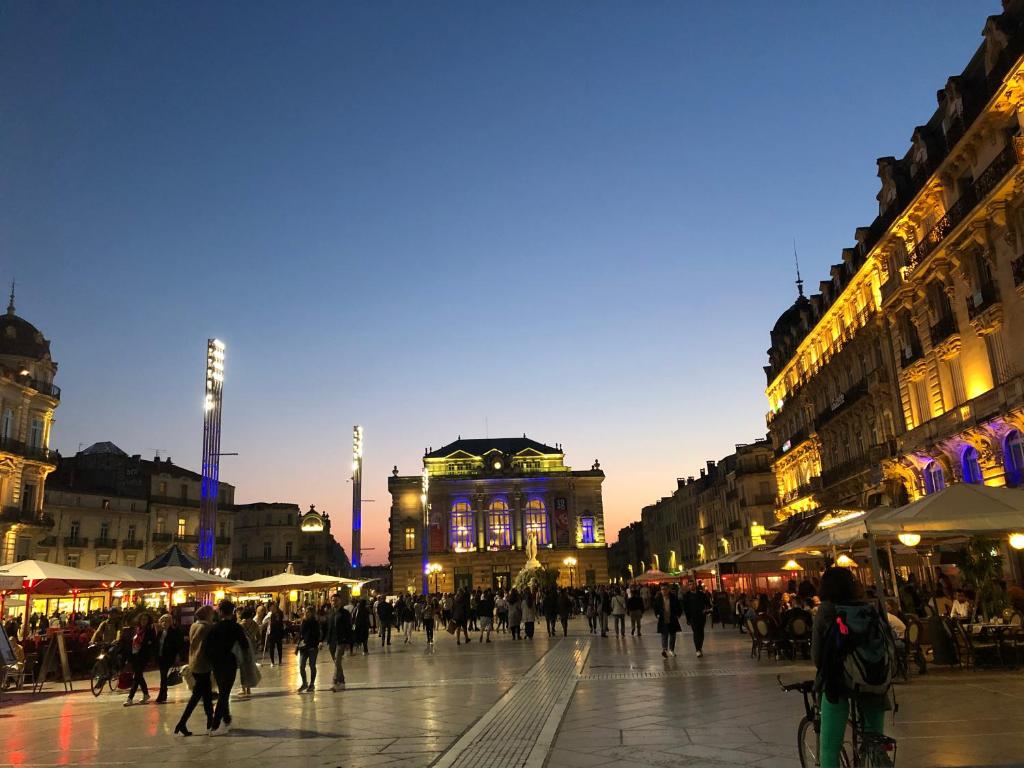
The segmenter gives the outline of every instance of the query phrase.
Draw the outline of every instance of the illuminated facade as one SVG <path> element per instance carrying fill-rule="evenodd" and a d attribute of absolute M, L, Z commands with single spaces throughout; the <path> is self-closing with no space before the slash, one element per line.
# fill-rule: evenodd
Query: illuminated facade
<path fill-rule="evenodd" d="M 15 314 L 13 289 L 6 314 L 0 317 L 0 565 L 30 557 L 33 540 L 53 523 L 42 507 L 47 476 L 56 468 L 56 454 L 49 449 L 53 413 L 60 403 L 60 389 L 52 383 L 58 366 L 51 358 L 49 343 L 35 327 Z"/>
<path fill-rule="evenodd" d="M 1018 485 L 1024 465 L 1020 431 L 1024 430 L 1024 191 L 1021 134 L 1024 119 L 1020 86 L 1024 78 L 1024 6 L 1005 2 L 1003 14 L 988 18 L 983 33 L 985 40 L 962 74 L 951 78 L 937 96 L 938 108 L 926 124 L 913 130 L 910 150 L 901 158 L 879 158 L 879 214 L 870 226 L 856 230 L 857 245 L 843 252 L 843 261 L 810 300 L 801 295 L 773 328 L 768 373 L 769 426 L 776 455 L 780 518 L 824 506 L 870 506 L 883 501 L 894 505 L 959 481 Z"/>
<path fill-rule="evenodd" d="M 170 457 L 144 460 L 138 454 L 130 456 L 112 442 L 98 442 L 70 457 L 62 457 L 47 486 L 44 508 L 52 526 L 32 541 L 32 558 L 76 567 L 91 568 L 111 563 L 139 566 L 176 544 L 193 558 L 198 556 L 202 475 L 174 464 Z M 218 491 L 220 509 L 214 543 L 214 567 L 231 568 L 232 550 L 234 487 L 221 481 Z"/>
<path fill-rule="evenodd" d="M 251 580 L 283 573 L 290 565 L 295 573 L 306 575 L 314 573 L 347 576 L 350 570 L 350 563 L 344 550 L 331 534 L 331 523 L 329 514 L 317 512 L 312 506 L 304 514 L 296 504 L 259 502 L 234 506 L 233 578 Z"/>
<path fill-rule="evenodd" d="M 772 448 L 765 439 L 737 446 L 735 452 L 717 462 L 709 461 L 698 477 L 678 478 L 676 492 L 641 510 L 641 521 L 646 554 L 641 565 L 671 573 L 689 568 L 735 551 L 741 551 L 764 542 L 765 529 L 774 522 L 776 492 L 774 476 L 771 468 Z"/>
<path fill-rule="evenodd" d="M 547 568 L 559 571 L 560 584 L 608 583 L 608 570 L 601 488 L 605 476 L 596 461 L 590 470 L 576 471 L 565 465 L 562 449 L 524 438 L 460 439 L 439 450 L 426 452 L 423 462 L 426 474 L 427 538 L 424 542 L 423 476 L 400 476 L 396 468 L 388 482 L 392 501 L 390 516 L 390 559 L 395 590 L 421 590 L 425 556 L 442 567 L 438 575 L 438 590 L 449 591 L 459 587 L 508 587 L 525 563 L 525 544 L 531 535 L 537 541 L 539 561 Z M 577 559 L 572 569 L 563 562 L 568 556 Z"/>

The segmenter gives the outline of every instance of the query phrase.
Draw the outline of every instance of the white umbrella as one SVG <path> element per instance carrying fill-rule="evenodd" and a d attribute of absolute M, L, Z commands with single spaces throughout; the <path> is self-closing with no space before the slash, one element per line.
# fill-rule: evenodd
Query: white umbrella
<path fill-rule="evenodd" d="M 29 629 L 28 612 L 33 594 L 60 595 L 83 589 L 98 588 L 103 582 L 105 577 L 95 572 L 38 560 L 25 560 L 0 567 L 0 575 L 20 577 L 22 582 L 20 591 L 24 591 L 26 606 L 23 628 L 23 637 L 27 637 Z"/>
<path fill-rule="evenodd" d="M 287 572 L 247 582 L 239 582 L 228 587 L 228 591 L 237 593 L 250 592 L 275 592 L 297 590 L 309 590 L 347 583 L 359 583 L 357 582 L 339 577 L 322 574 L 303 575 Z"/>
<path fill-rule="evenodd" d="M 191 586 L 203 586 L 208 587 L 232 585 L 237 583 L 230 579 L 209 574 L 199 571 L 195 571 L 179 566 L 169 566 L 163 568 L 153 569 L 146 572 L 160 579 L 163 584 L 172 582 L 176 587 Z"/>
<path fill-rule="evenodd" d="M 893 535 L 903 532 L 937 535 L 947 537 L 970 535 L 990 535 L 1022 531 L 1024 527 L 1024 490 L 965 483 L 957 483 L 938 492 L 930 494 L 898 509 L 871 515 L 867 526 L 872 533 Z"/>
<path fill-rule="evenodd" d="M 146 570 L 131 566 L 111 563 L 96 568 L 95 572 L 104 576 L 107 584 L 117 582 L 120 586 L 130 588 L 137 587 L 160 586 L 166 579 L 153 570 Z"/>

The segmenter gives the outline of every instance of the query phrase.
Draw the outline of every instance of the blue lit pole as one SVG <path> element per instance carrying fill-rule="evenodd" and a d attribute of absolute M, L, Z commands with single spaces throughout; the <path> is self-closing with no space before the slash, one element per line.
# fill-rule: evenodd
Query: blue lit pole
<path fill-rule="evenodd" d="M 205 385 L 202 472 L 198 555 L 201 568 L 209 572 L 215 565 L 215 539 L 219 485 L 219 464 L 221 431 L 222 395 L 224 375 L 225 345 L 217 339 L 208 339 Z"/>
<path fill-rule="evenodd" d="M 429 559 L 429 474 L 426 462 L 424 464 L 421 485 L 421 501 L 423 521 L 421 538 L 422 558 L 422 595 L 429 595 L 429 575 L 428 571 Z"/>
<path fill-rule="evenodd" d="M 351 563 L 354 575 L 358 575 L 358 570 L 361 566 L 361 486 L 363 447 L 363 431 L 361 426 L 357 425 L 353 427 L 352 498 L 352 542 Z"/>

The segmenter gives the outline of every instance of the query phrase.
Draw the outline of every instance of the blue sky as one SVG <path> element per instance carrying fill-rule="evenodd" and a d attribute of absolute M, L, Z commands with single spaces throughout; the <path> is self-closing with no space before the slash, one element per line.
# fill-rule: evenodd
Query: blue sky
<path fill-rule="evenodd" d="M 227 341 L 223 448 L 241 453 L 223 462 L 222 477 L 238 485 L 238 499 L 293 501 L 334 512 L 337 537 L 348 546 L 350 428 L 358 422 L 366 429 L 366 562 L 386 560 L 387 477 L 393 465 L 415 474 L 422 450 L 464 436 L 527 435 L 564 446 L 573 466 L 603 463 L 607 526 L 613 533 L 698 467 L 765 433 L 764 365 L 769 328 L 794 297 L 791 243 L 796 238 L 805 279 L 814 287 L 877 211 L 875 157 L 905 153 L 914 126 L 926 121 L 948 76 L 960 72 L 978 45 L 986 15 L 999 12 L 998 1 L 974 3 L 356 2 L 6 2 L 0 9 L 0 276 L 18 279 L 18 312 L 50 337 L 63 391 L 53 442 L 65 454 L 102 439 L 147 456 L 158 447 L 180 464 L 199 467 L 203 371 L 206 337 Z"/>

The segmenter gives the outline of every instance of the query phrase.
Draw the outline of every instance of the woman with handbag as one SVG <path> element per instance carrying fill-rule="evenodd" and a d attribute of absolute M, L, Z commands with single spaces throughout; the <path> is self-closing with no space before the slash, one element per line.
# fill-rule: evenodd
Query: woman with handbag
<path fill-rule="evenodd" d="M 160 687 L 156 702 L 158 704 L 166 703 L 169 683 L 169 673 L 172 667 L 177 665 L 179 656 L 184 644 L 184 640 L 181 630 L 172 624 L 172 617 L 168 614 L 164 614 L 158 621 L 157 644 L 157 657 L 160 674 Z M 180 675 L 176 681 L 180 683 Z"/>
<path fill-rule="evenodd" d="M 212 666 L 205 649 L 206 640 L 213 625 L 212 620 L 213 610 L 211 606 L 202 606 L 195 612 L 195 620 L 189 630 L 189 670 L 194 679 L 192 694 L 180 719 L 174 730 L 175 735 L 192 736 L 187 727 L 188 719 L 201 699 L 207 720 L 207 730 L 211 728 L 214 712 L 212 698 Z"/>
<path fill-rule="evenodd" d="M 150 698 L 144 675 L 145 668 L 152 656 L 156 645 L 156 636 L 150 615 L 145 612 L 140 612 L 137 618 L 137 626 L 131 638 L 129 660 L 133 676 L 132 683 L 129 694 L 124 706 L 131 706 L 134 702 L 134 696 L 137 690 L 141 688 L 143 695 L 142 703 L 147 703 Z"/>

